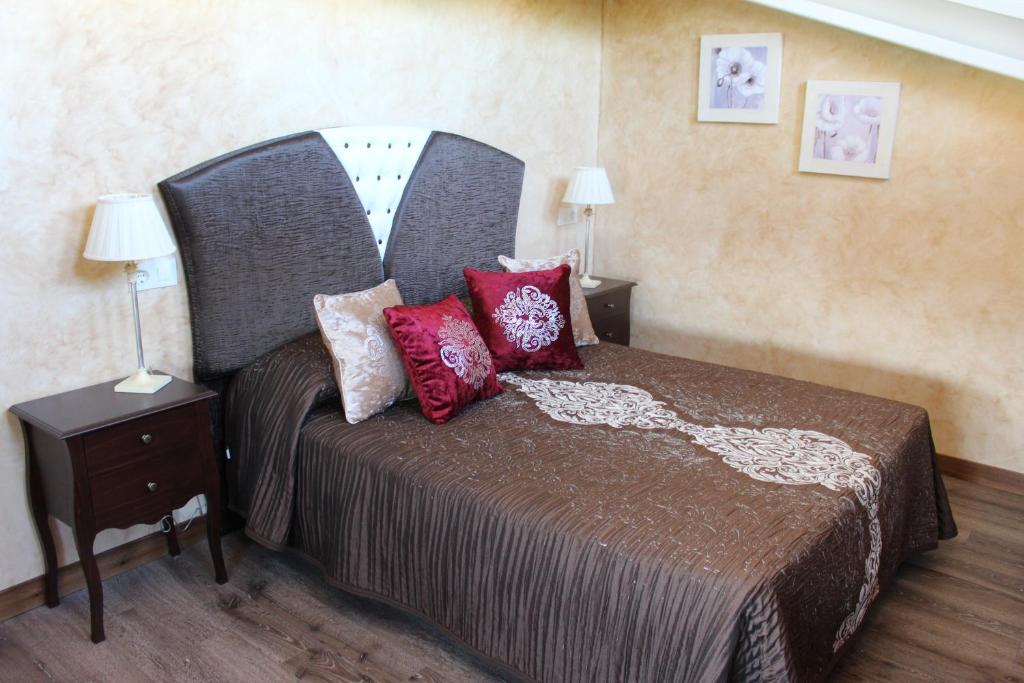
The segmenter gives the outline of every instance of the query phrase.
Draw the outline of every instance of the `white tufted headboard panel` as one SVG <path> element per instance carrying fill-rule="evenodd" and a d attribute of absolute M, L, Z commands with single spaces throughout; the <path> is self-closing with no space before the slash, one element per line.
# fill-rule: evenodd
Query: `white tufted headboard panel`
<path fill-rule="evenodd" d="M 385 254 L 395 215 L 410 176 L 432 131 L 424 128 L 392 126 L 350 126 L 317 130 L 338 158 L 349 177 L 365 211 L 381 256 Z"/>

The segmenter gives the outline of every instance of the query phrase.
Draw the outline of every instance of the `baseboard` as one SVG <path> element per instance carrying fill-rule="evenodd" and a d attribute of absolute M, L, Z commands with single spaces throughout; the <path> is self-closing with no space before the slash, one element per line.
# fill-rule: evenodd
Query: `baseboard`
<path fill-rule="evenodd" d="M 1024 474 L 1001 468 L 941 454 L 937 454 L 937 458 L 940 470 L 943 474 L 1004 491 L 1024 496 Z"/>
<path fill-rule="evenodd" d="M 166 536 L 162 533 L 157 532 L 105 551 L 96 556 L 101 578 L 106 579 L 151 561 L 167 554 Z M 0 622 L 44 604 L 44 579 L 40 576 L 0 591 Z M 58 569 L 58 591 L 62 597 L 85 588 L 85 582 L 80 563 L 76 562 Z M 205 517 L 196 517 L 186 531 L 178 533 L 179 546 L 183 549 L 205 539 Z"/>

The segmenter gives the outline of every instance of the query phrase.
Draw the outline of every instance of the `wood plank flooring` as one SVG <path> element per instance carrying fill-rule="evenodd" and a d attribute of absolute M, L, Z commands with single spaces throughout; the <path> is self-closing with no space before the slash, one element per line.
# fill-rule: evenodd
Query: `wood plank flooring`
<path fill-rule="evenodd" d="M 223 539 L 231 582 L 217 587 L 205 544 L 195 545 L 176 559 L 163 558 L 105 581 L 107 642 L 94 646 L 88 639 L 88 604 L 84 590 L 66 597 L 55 611 L 41 607 L 0 624 L 0 681 L 243 681 L 247 683 L 294 680 L 329 681 L 496 681 L 502 678 L 430 626 L 389 607 L 344 593 L 325 584 L 316 570 L 300 560 L 265 550 L 236 533 Z M 908 562 L 876 603 L 854 648 L 836 668 L 834 681 L 1024 681 L 1024 497 L 956 479 L 946 478 L 961 536 Z"/>

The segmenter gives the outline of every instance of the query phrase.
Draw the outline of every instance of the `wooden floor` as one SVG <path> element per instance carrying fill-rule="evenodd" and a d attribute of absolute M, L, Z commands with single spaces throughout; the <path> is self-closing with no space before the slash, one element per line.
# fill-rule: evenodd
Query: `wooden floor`
<path fill-rule="evenodd" d="M 83 591 L 66 597 L 58 609 L 39 608 L 0 624 L 0 681 L 243 681 L 247 683 L 290 680 L 371 681 L 490 681 L 499 678 L 430 627 L 385 606 L 345 594 L 324 584 L 315 570 L 299 560 L 264 550 L 235 533 L 224 540 L 231 583 L 217 587 L 204 543 L 188 549 L 177 559 L 164 558 L 105 581 L 108 641 L 93 646 L 87 638 L 87 600 Z M 961 535 L 936 551 L 911 560 L 874 606 L 854 650 L 838 665 L 835 681 L 1024 681 L 1024 497 L 953 479 L 947 480 Z"/>

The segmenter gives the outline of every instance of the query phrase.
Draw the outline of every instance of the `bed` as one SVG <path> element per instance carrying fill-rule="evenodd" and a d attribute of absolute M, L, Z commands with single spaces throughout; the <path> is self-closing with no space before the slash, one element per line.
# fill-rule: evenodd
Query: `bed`
<path fill-rule="evenodd" d="M 327 580 L 347 590 L 388 602 L 432 621 L 512 677 L 543 681 L 822 680 L 852 643 L 877 595 L 903 560 L 957 533 L 935 461 L 927 413 L 914 406 L 798 381 L 606 344 L 580 349 L 585 370 L 505 373 L 503 395 L 474 405 L 443 427 L 429 423 L 410 400 L 354 426 L 343 419 L 328 355 L 314 330 L 312 295 L 361 290 L 394 277 L 407 303 L 427 303 L 464 290 L 462 267 L 497 270 L 496 255 L 513 253 L 524 164 L 503 151 L 457 135 L 419 129 L 374 127 L 318 130 L 258 144 L 199 165 L 159 184 L 183 255 L 190 305 L 196 378 L 222 392 L 217 414 L 230 506 L 246 518 L 246 532 L 263 545 L 301 553 L 321 568 Z"/>

